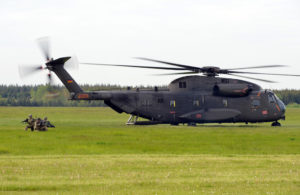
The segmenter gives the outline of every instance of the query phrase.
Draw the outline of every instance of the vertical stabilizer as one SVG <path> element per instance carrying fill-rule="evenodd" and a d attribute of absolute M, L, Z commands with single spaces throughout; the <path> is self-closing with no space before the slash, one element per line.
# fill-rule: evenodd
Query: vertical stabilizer
<path fill-rule="evenodd" d="M 75 94 L 83 92 L 83 91 L 80 87 L 67 71 L 65 70 L 64 66 L 65 62 L 69 60 L 72 57 L 65 57 L 50 61 L 47 63 L 46 64 L 48 69 L 54 72 L 62 82 L 68 90 L 71 93 L 75 93 Z"/>

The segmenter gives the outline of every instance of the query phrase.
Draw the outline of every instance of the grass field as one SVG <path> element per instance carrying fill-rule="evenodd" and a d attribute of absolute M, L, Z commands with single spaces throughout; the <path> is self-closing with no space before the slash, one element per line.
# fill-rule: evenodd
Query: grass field
<path fill-rule="evenodd" d="M 270 123 L 260 124 L 220 124 L 198 125 L 197 127 L 161 125 L 147 126 L 126 126 L 125 122 L 129 116 L 124 114 L 120 115 L 107 108 L 36 108 L 14 107 L 0 107 L 0 193 L 7 194 L 23 193 L 50 194 L 62 193 L 115 194 L 300 194 L 300 108 L 287 108 L 287 120 L 282 122 L 283 127 L 271 127 Z M 46 115 L 57 127 L 46 132 L 26 132 L 21 122 L 29 113 L 42 117 Z"/>

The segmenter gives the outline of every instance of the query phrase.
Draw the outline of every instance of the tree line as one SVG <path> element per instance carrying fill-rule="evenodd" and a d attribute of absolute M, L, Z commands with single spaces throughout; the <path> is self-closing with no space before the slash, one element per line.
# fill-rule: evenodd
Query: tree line
<path fill-rule="evenodd" d="M 273 91 L 286 105 L 291 104 L 300 104 L 300 90 L 289 89 L 286 89 L 282 90 L 273 90 Z"/>
<path fill-rule="evenodd" d="M 91 107 L 99 107 L 106 106 L 103 101 L 72 101 L 68 100 L 69 94 L 65 87 L 61 86 L 37 85 L 31 86 L 25 85 L 21 86 L 17 85 L 0 85 L 0 106 L 51 106 L 68 107 L 72 106 Z M 300 90 L 295 90 L 285 89 L 283 90 L 273 90 L 280 99 L 286 104 L 300 104 Z M 95 85 L 90 85 L 86 84 L 81 86 L 85 91 L 90 91 L 113 90 L 126 90 L 127 87 L 123 87 L 116 85 L 107 85 L 103 84 Z M 151 86 L 139 86 L 139 88 L 154 88 Z M 165 88 L 168 86 L 161 86 Z"/>
<path fill-rule="evenodd" d="M 20 85 L 0 85 L 0 106 L 30 106 L 37 107 L 41 106 L 72 107 L 80 106 L 83 107 L 101 107 L 106 106 L 103 101 L 72 101 L 68 100 L 69 98 L 69 93 L 64 86 L 37 85 L 32 86 L 28 85 L 18 86 Z M 109 85 L 103 84 L 95 85 L 91 85 L 85 84 L 87 85 L 81 85 L 81 88 L 85 91 L 91 91 L 114 90 L 126 90 L 128 87 L 122 87 L 118 85 Z M 144 88 L 146 89 L 152 86 L 137 86 L 140 88 Z"/>

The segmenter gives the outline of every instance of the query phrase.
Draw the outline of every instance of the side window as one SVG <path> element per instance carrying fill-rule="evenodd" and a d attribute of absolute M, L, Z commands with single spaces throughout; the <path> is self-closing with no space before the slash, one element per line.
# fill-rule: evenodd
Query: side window
<path fill-rule="evenodd" d="M 179 82 L 179 88 L 186 88 L 186 82 Z"/>
<path fill-rule="evenodd" d="M 198 100 L 194 100 L 193 102 L 193 106 L 195 106 L 199 107 L 200 105 L 200 101 Z"/>
<path fill-rule="evenodd" d="M 170 107 L 176 107 L 176 103 L 175 100 L 171 100 L 170 103 Z"/>
<path fill-rule="evenodd" d="M 143 106 L 150 106 L 151 105 L 149 100 L 143 100 L 142 105 Z"/>
<path fill-rule="evenodd" d="M 228 106 L 228 102 L 227 99 L 223 99 L 222 102 L 225 108 L 226 107 Z"/>
<path fill-rule="evenodd" d="M 260 106 L 260 100 L 255 99 L 253 100 L 252 101 L 252 105 L 253 107 L 257 107 Z"/>
<path fill-rule="evenodd" d="M 162 98 L 158 98 L 157 101 L 159 103 L 163 103 L 164 101 L 164 99 Z"/>
<path fill-rule="evenodd" d="M 229 83 L 229 79 L 221 79 L 221 83 Z"/>

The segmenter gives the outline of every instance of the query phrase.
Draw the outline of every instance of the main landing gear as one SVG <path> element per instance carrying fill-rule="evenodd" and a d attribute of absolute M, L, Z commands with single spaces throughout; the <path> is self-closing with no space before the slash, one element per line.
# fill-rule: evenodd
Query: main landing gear
<path fill-rule="evenodd" d="M 127 125 L 135 125 L 137 122 L 138 116 L 132 115 L 131 114 L 126 124 Z"/>
<path fill-rule="evenodd" d="M 271 126 L 281 126 L 281 124 L 277 121 L 276 121 L 272 123 Z"/>
<path fill-rule="evenodd" d="M 189 126 L 197 127 L 196 126 L 198 125 L 194 122 L 190 122 L 186 124 Z"/>

